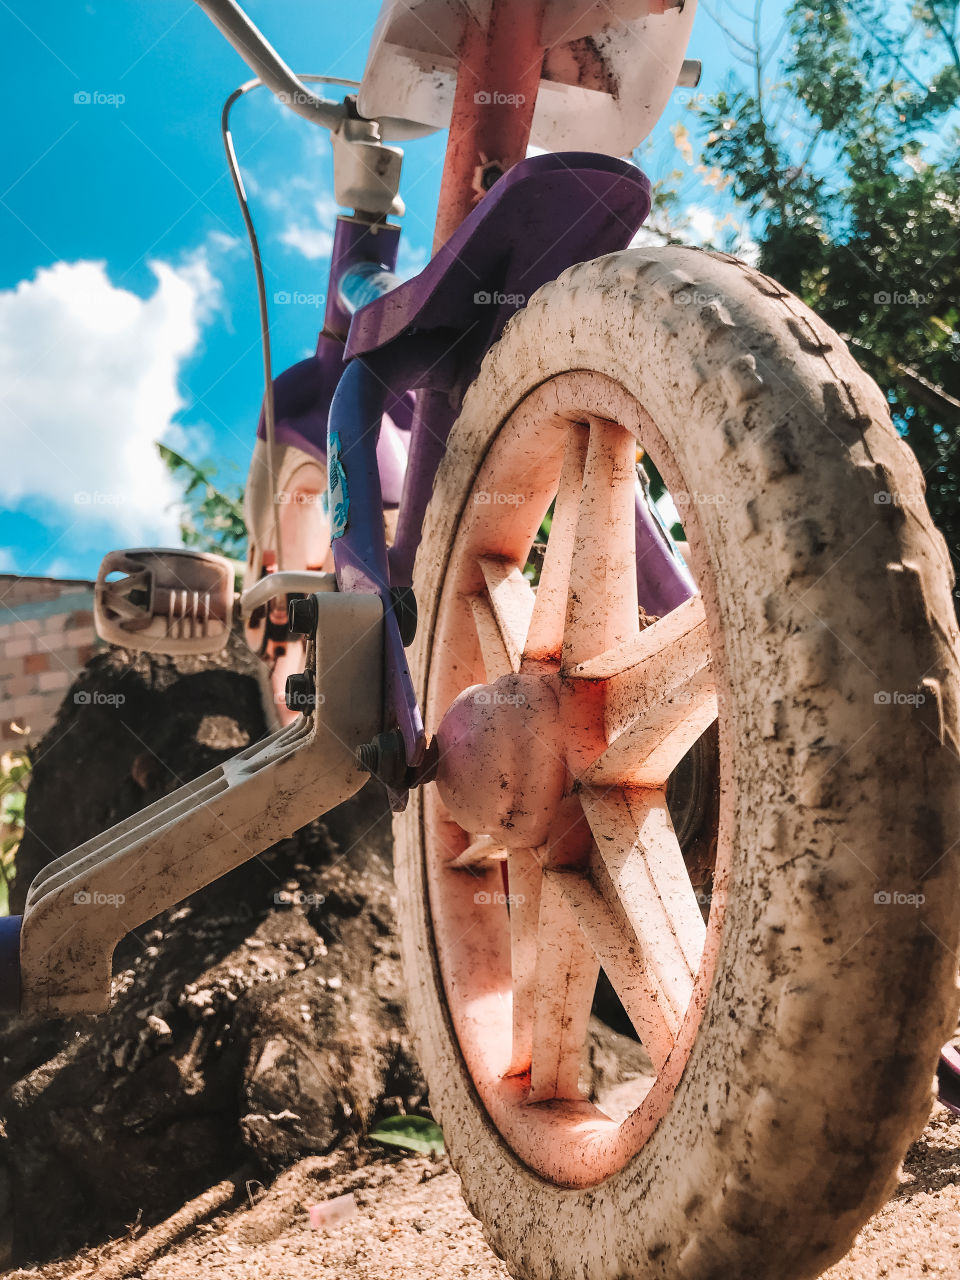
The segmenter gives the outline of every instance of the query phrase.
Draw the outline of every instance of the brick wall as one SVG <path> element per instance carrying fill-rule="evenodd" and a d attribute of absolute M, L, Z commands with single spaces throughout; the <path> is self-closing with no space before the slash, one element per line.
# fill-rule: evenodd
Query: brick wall
<path fill-rule="evenodd" d="M 93 585 L 90 581 L 26 577 L 0 574 L 0 752 L 38 740 L 53 722 L 57 710 L 67 690 L 98 644 L 93 627 Z"/>

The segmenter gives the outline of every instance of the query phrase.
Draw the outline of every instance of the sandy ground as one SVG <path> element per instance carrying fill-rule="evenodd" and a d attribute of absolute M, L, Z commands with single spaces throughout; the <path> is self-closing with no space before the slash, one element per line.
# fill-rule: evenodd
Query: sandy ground
<path fill-rule="evenodd" d="M 459 1194 L 459 1181 L 443 1158 L 414 1157 L 392 1161 L 375 1160 L 361 1168 L 349 1167 L 342 1155 L 304 1160 L 281 1175 L 271 1187 L 241 1183 L 243 1205 L 195 1226 L 180 1242 L 149 1262 L 150 1233 L 138 1240 L 128 1239 L 47 1267 L 9 1273 L 11 1280 L 66 1280 L 67 1276 L 106 1280 L 306 1280 L 506 1280 L 508 1273 L 486 1245 L 479 1225 L 468 1213 Z M 824 1274 L 823 1280 L 871 1280 L 893 1276 L 903 1280 L 960 1276 L 960 1121 L 938 1105 L 921 1137 L 908 1154 L 898 1192 L 864 1228 L 848 1256 Z M 340 1219 L 326 1226 L 318 1220 L 332 1213 Z"/>

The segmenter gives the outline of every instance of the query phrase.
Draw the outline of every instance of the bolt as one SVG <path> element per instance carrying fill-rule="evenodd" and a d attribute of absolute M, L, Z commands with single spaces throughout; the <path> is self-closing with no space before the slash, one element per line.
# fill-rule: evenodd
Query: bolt
<path fill-rule="evenodd" d="M 357 748 L 355 755 L 357 767 L 363 772 L 374 774 L 379 766 L 380 752 L 379 745 L 375 741 L 363 744 Z"/>
<path fill-rule="evenodd" d="M 292 674 L 287 677 L 285 688 L 285 699 L 286 705 L 289 710 L 307 714 L 314 710 L 316 701 L 315 687 L 313 675 L 309 670 L 304 672 Z"/>
<path fill-rule="evenodd" d="M 355 759 L 358 769 L 371 774 L 387 787 L 396 790 L 402 790 L 406 785 L 407 772 L 405 750 L 402 736 L 398 729 L 390 732 L 378 734 L 370 743 L 363 744 L 355 751 Z"/>
<path fill-rule="evenodd" d="M 299 635 L 311 635 L 316 631 L 319 618 L 319 609 L 316 595 L 307 595 L 290 599 L 288 607 L 288 628 L 291 633 Z"/>
<path fill-rule="evenodd" d="M 502 166 L 494 162 L 491 162 L 482 167 L 479 179 L 480 185 L 483 191 L 489 191 L 493 186 L 503 175 L 504 171 Z"/>

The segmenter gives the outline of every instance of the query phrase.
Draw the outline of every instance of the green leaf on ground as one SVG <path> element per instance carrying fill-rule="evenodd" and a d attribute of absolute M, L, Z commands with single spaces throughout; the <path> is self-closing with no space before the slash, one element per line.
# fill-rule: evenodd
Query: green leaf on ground
<path fill-rule="evenodd" d="M 395 1115 L 382 1119 L 369 1136 L 382 1144 L 395 1146 L 423 1154 L 443 1153 L 444 1149 L 444 1141 L 442 1131 L 435 1121 L 427 1117 L 415 1115 Z"/>

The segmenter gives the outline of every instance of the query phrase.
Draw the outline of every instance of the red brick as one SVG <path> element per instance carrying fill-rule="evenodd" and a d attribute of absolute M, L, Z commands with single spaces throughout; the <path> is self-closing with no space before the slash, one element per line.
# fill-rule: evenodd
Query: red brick
<path fill-rule="evenodd" d="M 79 610 L 72 613 L 67 617 L 66 628 L 69 629 L 83 626 L 92 628 L 94 620 L 92 611 L 88 610 Z"/>
<path fill-rule="evenodd" d="M 35 674 L 49 671 L 50 668 L 48 655 L 44 653 L 27 654 L 23 659 L 23 669 L 26 674 Z"/>

